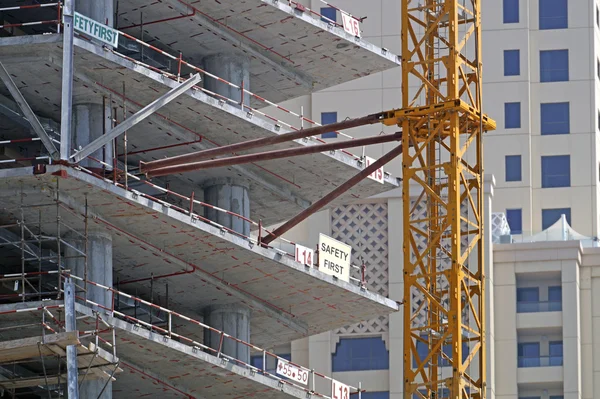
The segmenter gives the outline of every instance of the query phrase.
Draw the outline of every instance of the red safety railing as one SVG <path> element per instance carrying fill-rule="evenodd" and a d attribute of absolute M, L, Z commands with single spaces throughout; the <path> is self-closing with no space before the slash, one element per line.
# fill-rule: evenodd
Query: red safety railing
<path fill-rule="evenodd" d="M 61 30 L 60 29 L 61 20 L 61 11 L 62 3 L 58 2 L 55 3 L 37 4 L 17 6 L 5 7 L 0 7 L 0 12 L 16 11 L 23 10 L 27 10 L 43 8 L 51 8 L 56 7 L 57 11 L 57 19 L 34 21 L 23 22 L 17 23 L 13 23 L 0 25 L 0 29 L 14 28 L 21 27 L 40 25 L 57 25 L 57 31 Z"/>
<path fill-rule="evenodd" d="M 318 397 L 331 399 L 331 391 L 324 393 L 316 392 L 317 381 L 322 379 L 332 384 L 335 380 L 325 375 L 282 358 L 275 354 L 257 346 L 242 340 L 190 317 L 110 287 L 67 273 L 63 273 L 64 277 L 68 277 L 94 286 L 111 293 L 111 307 L 94 302 L 83 297 L 77 296 L 79 300 L 96 308 L 109 312 L 115 318 L 144 327 L 148 330 L 162 335 L 170 339 L 175 338 L 197 350 L 202 350 L 218 358 L 224 358 L 238 365 L 246 367 L 263 375 L 299 389 Z M 115 309 L 115 296 L 124 297 L 162 313 L 167 321 L 161 326 L 150 323 Z M 173 326 L 178 321 L 202 328 L 219 336 L 219 343 L 217 347 L 208 346 L 194 339 L 175 332 Z M 245 347 L 250 351 L 261 353 L 263 357 L 262 368 L 258 368 L 239 359 L 223 353 L 223 347 L 227 339 Z M 294 367 L 303 375 L 308 375 L 307 381 L 293 381 L 275 373 L 270 372 L 267 368 L 267 359 L 274 359 L 275 362 Z M 359 388 L 349 386 L 351 393 L 360 393 Z"/>
<path fill-rule="evenodd" d="M 135 175 L 120 169 L 116 170 L 117 174 L 126 174 L 129 178 L 167 194 L 174 196 L 189 203 L 189 207 L 186 209 L 137 190 L 131 188 L 127 185 L 123 184 L 100 175 L 89 169 L 79 166 L 80 170 L 135 194 L 136 195 L 168 207 L 183 214 L 211 225 L 236 236 L 243 238 L 256 245 L 275 250 L 283 254 L 289 258 L 295 260 L 295 254 L 274 246 L 260 243 L 260 238 L 264 236 L 264 233 L 271 233 L 271 231 L 264 227 L 261 222 L 257 222 L 247 217 L 217 206 L 197 200 L 193 192 L 189 197 L 163 187 L 157 184 L 141 178 Z M 244 221 L 257 228 L 257 237 L 248 236 L 244 234 L 222 225 L 205 217 L 194 211 L 195 205 L 221 212 Z M 350 280 L 355 282 L 362 287 L 366 289 L 366 278 L 365 273 L 366 267 L 364 263 L 360 266 L 351 264 L 351 267 L 357 277 L 350 276 Z M 88 159 L 108 168 L 115 167 L 89 155 Z M 280 242 L 291 245 L 296 246 L 296 243 L 283 237 L 279 237 L 273 242 Z M 314 265 L 309 265 L 318 269 L 318 254 L 316 255 Z"/>

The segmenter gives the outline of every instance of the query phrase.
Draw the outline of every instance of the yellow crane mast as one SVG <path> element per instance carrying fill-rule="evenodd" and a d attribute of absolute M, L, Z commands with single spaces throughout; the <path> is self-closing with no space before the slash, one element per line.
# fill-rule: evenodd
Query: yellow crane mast
<path fill-rule="evenodd" d="M 383 124 L 402 126 L 403 161 L 404 295 L 404 398 L 485 398 L 485 317 L 483 216 L 483 132 L 495 129 L 495 122 L 482 114 L 481 41 L 481 0 L 402 0 L 402 109 L 384 113 Z"/>

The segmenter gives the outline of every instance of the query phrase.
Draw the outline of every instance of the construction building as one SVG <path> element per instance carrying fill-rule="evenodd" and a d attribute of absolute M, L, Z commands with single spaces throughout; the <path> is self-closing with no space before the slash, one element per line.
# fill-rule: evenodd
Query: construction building
<path fill-rule="evenodd" d="M 486 251 L 488 328 L 488 359 L 487 398 L 518 399 L 600 398 L 600 271 L 598 259 L 597 158 L 598 104 L 596 98 L 598 63 L 599 4 L 595 1 L 501 0 L 482 2 L 484 85 L 484 110 L 499 123 L 496 131 L 485 135 Z M 292 358 L 307 366 L 326 364 L 335 379 L 360 379 L 372 399 L 403 398 L 402 372 L 403 309 L 385 318 L 376 318 L 292 343 Z M 396 190 L 324 211 L 294 230 L 288 238 L 306 245 L 314 245 L 320 231 L 356 247 L 361 242 L 370 243 L 360 252 L 370 263 L 368 284 L 396 300 L 403 300 L 402 271 L 393 267 L 402 261 L 402 235 L 401 190 Z M 285 104 L 311 111 L 313 119 L 342 120 L 357 113 L 360 106 L 371 110 L 393 108 L 399 101 L 398 69 L 369 76 L 309 95 Z M 365 37 L 394 51 L 400 51 L 399 1 L 354 1 L 347 1 L 347 10 L 367 18 L 364 22 Z M 342 365 L 353 349 L 365 345 L 372 350 L 360 353 L 349 367 Z M 376 159 L 386 152 L 388 144 L 367 147 L 366 154 Z M 379 126 L 361 127 L 356 136 L 379 133 Z M 395 162 L 385 170 L 399 175 L 401 163 Z M 360 105 L 355 98 L 367 99 Z"/>
<path fill-rule="evenodd" d="M 7 0 L 0 3 L 1 147 L 0 193 L 1 201 L 0 390 L 7 397 L 133 398 L 138 397 L 242 398 L 331 397 L 346 399 L 361 392 L 361 383 L 343 384 L 322 372 L 289 362 L 291 341 L 396 312 L 401 304 L 366 286 L 365 264 L 350 263 L 343 280 L 312 266 L 313 260 L 297 261 L 294 243 L 279 237 L 267 245 L 260 237 L 275 237 L 267 228 L 290 218 L 351 177 L 379 166 L 346 150 L 312 151 L 298 157 L 148 178 L 140 172 L 140 163 L 244 141 L 277 138 L 283 134 L 320 125 L 299 109 L 287 109 L 278 103 L 400 65 L 398 55 L 361 37 L 361 20 L 345 12 L 346 26 L 301 3 L 274 0 L 216 1 L 67 0 L 62 2 Z M 360 179 L 328 206 L 352 202 L 398 188 L 397 177 L 381 172 L 376 179 Z M 306 137 L 274 146 L 276 150 L 302 151 L 323 141 L 318 137 Z M 278 113 L 294 116 L 291 122 L 279 118 Z"/>

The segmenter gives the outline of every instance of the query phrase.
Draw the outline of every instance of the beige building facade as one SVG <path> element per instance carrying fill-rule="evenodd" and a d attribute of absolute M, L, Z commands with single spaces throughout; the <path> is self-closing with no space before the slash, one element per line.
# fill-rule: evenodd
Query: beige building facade
<path fill-rule="evenodd" d="M 600 399 L 600 249 L 594 245 L 598 232 L 598 157 L 600 121 L 598 82 L 600 78 L 600 12 L 596 0 L 496 0 L 483 3 L 484 55 L 484 110 L 498 122 L 498 131 L 488 133 L 485 140 L 485 158 L 486 178 L 486 247 L 488 310 L 488 398 L 517 399 Z M 290 353 L 294 362 L 329 373 L 340 381 L 362 381 L 366 399 L 403 398 L 403 317 L 401 311 L 382 320 L 371 320 L 298 341 L 278 350 Z M 320 213 L 288 234 L 289 239 L 314 248 L 321 232 L 352 245 L 355 264 L 366 261 L 368 286 L 400 302 L 403 298 L 402 263 L 402 197 L 397 191 Z M 400 73 L 398 69 L 361 78 L 290 102 L 287 106 L 326 124 L 401 106 Z M 400 0 L 347 0 L 335 5 L 357 16 L 368 16 L 362 25 L 364 38 L 400 55 Z M 549 235 L 530 238 L 558 221 L 562 214 L 574 230 L 591 240 L 548 241 Z M 506 214 L 513 236 L 503 244 L 492 242 L 491 213 Z M 375 125 L 347 131 L 356 138 L 396 130 Z M 393 144 L 383 144 L 354 152 L 377 158 L 389 150 Z M 401 176 L 400 159 L 385 167 L 395 176 Z M 319 0 L 304 1 L 315 11 L 328 7 Z"/>

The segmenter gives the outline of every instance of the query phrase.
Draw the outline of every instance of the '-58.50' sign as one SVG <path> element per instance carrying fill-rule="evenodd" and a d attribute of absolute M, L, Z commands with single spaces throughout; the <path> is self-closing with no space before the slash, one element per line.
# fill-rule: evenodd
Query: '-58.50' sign
<path fill-rule="evenodd" d="M 334 380 L 332 380 L 332 391 L 331 398 L 334 399 L 350 399 L 350 390 L 348 386 L 338 381 Z"/>
<path fill-rule="evenodd" d="M 276 373 L 280 375 L 304 385 L 308 384 L 309 371 L 294 365 L 280 358 L 278 358 Z"/>

